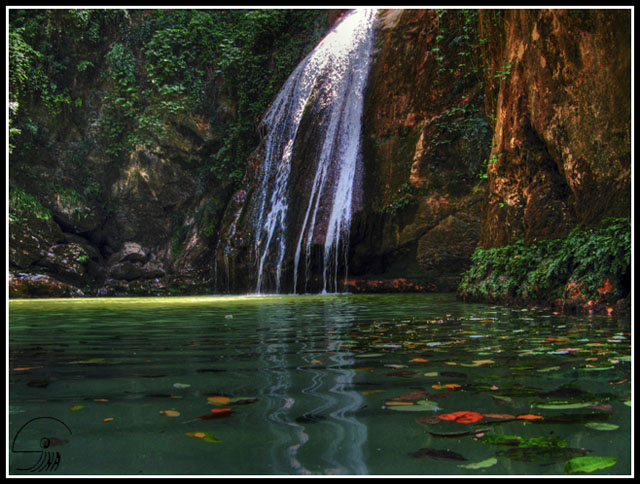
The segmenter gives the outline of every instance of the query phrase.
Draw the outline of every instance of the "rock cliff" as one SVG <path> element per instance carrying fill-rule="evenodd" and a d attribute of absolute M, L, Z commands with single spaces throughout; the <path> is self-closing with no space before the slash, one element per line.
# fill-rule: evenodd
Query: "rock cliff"
<path fill-rule="evenodd" d="M 455 291 L 477 248 L 499 248 L 523 239 L 525 245 L 564 236 L 577 226 L 594 226 L 609 217 L 631 216 L 631 10 L 408 10 L 381 10 L 362 123 L 362 175 L 350 238 L 346 291 Z M 126 67 L 131 64 L 137 80 L 154 84 L 144 75 L 158 74 L 161 63 L 140 69 L 163 45 L 119 52 L 114 45 L 135 45 L 153 14 L 142 12 L 115 20 L 115 14 L 97 24 L 79 25 L 78 15 L 57 11 L 47 17 L 48 41 L 56 43 L 58 84 L 67 86 L 68 101 L 56 112 L 42 102 L 44 95 L 23 97 L 11 121 L 21 128 L 9 161 L 9 291 L 10 297 L 245 292 L 253 289 L 255 265 L 249 216 L 255 199 L 262 147 L 257 129 L 260 113 L 247 113 L 238 91 L 221 78 L 222 67 L 213 60 L 203 70 L 202 96 L 213 102 L 206 109 L 186 110 L 172 83 L 160 90 L 131 93 Z M 242 143 L 253 143 L 242 185 L 224 178 L 231 167 L 210 164 L 224 153 L 241 152 Z M 307 38 L 306 50 L 297 50 L 296 62 L 344 12 L 331 10 L 313 30 L 293 32 L 280 24 L 283 38 Z M 255 58 L 276 72 L 280 62 L 274 52 L 287 52 L 277 39 L 269 37 L 270 26 L 255 44 L 274 49 Z M 300 168 L 297 187 L 304 191 L 304 158 L 313 154 L 312 116 L 306 117 L 308 142 L 294 154 Z M 144 92 L 155 92 L 166 108 L 160 117 L 144 99 Z M 39 39 L 30 23 L 11 17 L 25 39 Z M 255 131 L 227 130 L 242 120 Z M 17 53 L 28 57 L 29 50 L 12 37 Z M 11 90 L 24 79 L 11 75 Z M 98 25 L 101 41 L 90 36 Z M 146 131 L 126 131 L 144 124 Z"/>

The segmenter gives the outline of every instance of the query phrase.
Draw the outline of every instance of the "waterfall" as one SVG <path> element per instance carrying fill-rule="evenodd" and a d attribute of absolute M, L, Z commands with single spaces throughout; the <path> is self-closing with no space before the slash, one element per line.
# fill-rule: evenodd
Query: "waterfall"
<path fill-rule="evenodd" d="M 351 12 L 331 30 L 309 55 L 299 64 L 284 85 L 262 121 L 261 128 L 265 134 L 263 156 L 258 187 L 254 225 L 255 240 L 254 248 L 258 265 L 256 292 L 272 289 L 280 293 L 285 257 L 293 258 L 293 292 L 306 285 L 313 243 L 323 245 L 322 276 L 323 292 L 336 292 L 338 288 L 338 276 L 341 266 L 346 275 L 346 254 L 353 207 L 354 188 L 360 156 L 361 121 L 363 109 L 363 99 L 373 47 L 373 37 L 376 9 L 359 9 Z M 319 114 L 322 135 L 316 160 L 303 160 L 316 165 L 305 206 L 295 206 L 305 214 L 300 226 L 291 226 L 290 206 L 299 202 L 291 199 L 292 156 L 296 147 L 298 131 L 302 118 L 310 109 Z M 275 287 L 268 287 L 265 281 L 265 271 L 268 266 L 275 275 Z M 304 280 L 299 284 L 300 272 L 304 273 Z"/>

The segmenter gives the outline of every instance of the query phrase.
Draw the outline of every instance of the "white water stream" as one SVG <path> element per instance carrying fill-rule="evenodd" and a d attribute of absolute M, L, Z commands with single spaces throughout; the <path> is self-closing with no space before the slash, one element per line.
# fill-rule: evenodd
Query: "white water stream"
<path fill-rule="evenodd" d="M 312 244 L 323 239 L 323 292 L 336 292 L 338 288 L 338 276 L 343 258 L 342 269 L 346 275 L 346 249 L 351 221 L 354 186 L 360 154 L 361 122 L 363 107 L 363 98 L 369 70 L 376 13 L 376 9 L 359 9 L 351 12 L 338 24 L 298 66 L 288 79 L 262 121 L 262 126 L 266 133 L 264 158 L 261 169 L 255 222 L 255 246 L 258 263 L 256 292 L 272 291 L 280 292 L 283 265 L 288 248 L 286 236 L 289 230 L 295 231 L 297 243 L 295 247 L 293 293 L 305 289 Z M 290 199 L 289 187 L 292 157 L 300 123 L 306 108 L 311 101 L 322 112 L 324 134 L 307 206 L 296 208 L 305 212 L 301 227 L 286 227 L 290 204 L 297 202 Z M 269 266 L 275 268 L 275 287 L 268 287 L 265 281 L 265 269 Z M 301 262 L 305 264 L 304 281 L 297 281 Z M 328 214 L 323 221 L 319 220 L 321 213 Z"/>

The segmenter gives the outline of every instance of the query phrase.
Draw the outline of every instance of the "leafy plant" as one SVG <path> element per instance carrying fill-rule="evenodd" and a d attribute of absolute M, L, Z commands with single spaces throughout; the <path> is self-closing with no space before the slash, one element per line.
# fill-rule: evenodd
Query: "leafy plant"
<path fill-rule="evenodd" d="M 596 300 L 604 296 L 598 291 L 608 278 L 619 282 L 624 292 L 624 280 L 630 269 L 631 251 L 630 218 L 606 219 L 601 227 L 577 227 L 563 238 L 548 240 L 525 246 L 522 238 L 502 248 L 477 249 L 472 256 L 472 265 L 463 275 L 459 287 L 459 292 L 468 296 L 486 299 L 507 299 L 543 301 L 564 297 L 568 284 L 579 287 L 585 298 Z M 624 293 L 614 293 L 611 297 L 625 297 Z"/>
<path fill-rule="evenodd" d="M 41 220 L 48 221 L 52 219 L 51 211 L 40 203 L 34 196 L 21 189 L 10 190 L 9 197 L 9 219 L 14 222 L 21 220 L 27 221 L 29 216 L 34 216 Z"/>

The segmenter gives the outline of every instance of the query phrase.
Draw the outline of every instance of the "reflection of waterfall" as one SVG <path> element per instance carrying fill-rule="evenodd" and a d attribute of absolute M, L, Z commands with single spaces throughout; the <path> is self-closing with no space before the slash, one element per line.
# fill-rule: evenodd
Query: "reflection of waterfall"
<path fill-rule="evenodd" d="M 363 108 L 363 94 L 368 75 L 376 10 L 363 9 L 354 11 L 347 15 L 299 65 L 286 82 L 264 118 L 262 125 L 266 134 L 254 224 L 256 236 L 255 247 L 258 264 L 256 291 L 274 290 L 280 293 L 285 256 L 293 260 L 293 291 L 298 292 L 298 275 L 300 271 L 307 282 L 312 243 L 323 245 L 322 270 L 323 292 L 334 292 L 338 290 L 338 274 L 341 267 L 346 273 L 346 264 L 340 264 L 345 258 L 352 212 L 353 193 L 360 153 L 361 119 Z M 300 122 L 310 110 L 318 113 L 321 135 L 318 144 L 317 160 L 303 159 L 301 163 L 315 166 L 312 183 L 306 192 L 304 200 L 291 200 L 292 157 L 297 147 Z M 292 226 L 290 205 L 293 201 L 302 219 Z M 267 267 L 275 278 L 272 284 L 264 282 Z M 304 262 L 304 269 L 299 267 Z"/>
<path fill-rule="evenodd" d="M 361 394 L 351 389 L 355 376 L 353 354 L 342 347 L 342 342 L 351 329 L 354 317 L 353 308 L 349 302 L 330 299 L 320 307 L 316 304 L 271 305 L 267 300 L 257 316 L 259 323 L 259 335 L 260 373 L 263 377 L 261 394 L 265 407 L 263 421 L 268 423 L 268 432 L 262 437 L 270 444 L 271 462 L 269 467 L 273 474 L 369 474 L 364 448 L 368 437 L 367 426 L 357 418 L 357 411 L 363 407 L 364 401 Z M 305 421 L 304 416 L 316 416 Z"/>

